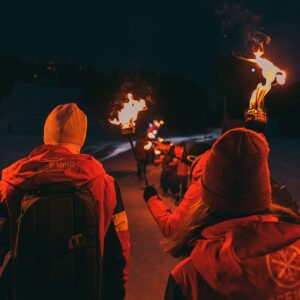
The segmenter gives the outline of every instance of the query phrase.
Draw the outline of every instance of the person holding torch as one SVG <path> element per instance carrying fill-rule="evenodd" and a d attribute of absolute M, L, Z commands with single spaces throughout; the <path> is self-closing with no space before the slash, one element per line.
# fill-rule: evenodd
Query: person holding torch
<path fill-rule="evenodd" d="M 174 256 L 185 258 L 171 271 L 164 299 L 248 299 L 252 300 L 275 299 L 294 299 L 293 295 L 298 295 L 300 279 L 300 220 L 299 215 L 288 209 L 272 203 L 272 195 L 268 162 L 269 148 L 267 141 L 259 133 L 243 128 L 238 128 L 229 131 L 222 135 L 214 144 L 207 158 L 199 181 L 200 193 L 200 199 L 189 216 L 175 235 L 171 237 L 166 245 L 166 249 Z"/>

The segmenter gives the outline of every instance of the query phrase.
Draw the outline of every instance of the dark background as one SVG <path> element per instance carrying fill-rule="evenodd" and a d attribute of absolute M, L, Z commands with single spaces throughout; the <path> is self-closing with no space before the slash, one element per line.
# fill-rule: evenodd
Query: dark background
<path fill-rule="evenodd" d="M 242 118 L 243 111 L 247 106 L 252 91 L 261 79 L 259 70 L 253 73 L 251 63 L 245 63 L 231 56 L 232 52 L 250 57 L 256 46 L 252 37 L 258 32 L 269 35 L 272 43 L 265 45 L 265 56 L 288 72 L 287 85 L 272 89 L 266 100 L 271 124 L 275 133 L 284 136 L 300 136 L 298 126 L 294 125 L 300 108 L 299 59 L 300 46 L 299 27 L 300 4 L 297 0 L 277 1 L 266 0 L 258 1 L 214 1 L 210 0 L 194 1 L 176 1 L 107 1 L 87 2 L 28 1 L 2 2 L 0 12 L 0 101 L 10 93 L 18 81 L 31 82 L 46 79 L 54 80 L 61 86 L 82 89 L 82 100 L 92 109 L 98 119 L 107 120 L 115 101 L 122 101 L 126 92 L 131 91 L 138 97 L 148 98 L 150 108 L 144 119 L 150 119 L 154 116 L 160 116 L 166 119 L 169 129 L 184 133 L 201 131 L 210 126 L 219 126 L 222 118 L 224 97 L 229 98 L 228 113 L 231 118 Z"/>

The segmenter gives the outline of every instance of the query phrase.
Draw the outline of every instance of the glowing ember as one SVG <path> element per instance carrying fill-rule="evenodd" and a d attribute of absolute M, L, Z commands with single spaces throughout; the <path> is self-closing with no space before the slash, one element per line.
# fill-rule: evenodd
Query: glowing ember
<path fill-rule="evenodd" d="M 122 130 L 123 129 L 134 128 L 135 126 L 135 122 L 137 118 L 139 112 L 142 111 L 147 110 L 147 106 L 146 105 L 145 100 L 141 99 L 139 100 L 135 100 L 134 101 L 133 96 L 130 92 L 127 95 L 129 101 L 125 103 L 124 104 L 123 108 L 118 112 L 118 117 L 112 120 L 109 120 L 109 122 L 115 125 L 120 125 Z"/>
<path fill-rule="evenodd" d="M 156 136 L 155 135 L 153 132 L 148 132 L 148 135 L 147 133 L 148 138 L 153 139 L 155 139 Z"/>
<path fill-rule="evenodd" d="M 148 138 L 152 139 L 152 140 L 156 139 L 158 132 L 160 128 L 164 123 L 164 121 L 162 120 L 153 120 L 153 122 L 149 124 L 148 131 L 147 129 L 147 134 Z"/>
<path fill-rule="evenodd" d="M 163 141 L 164 143 L 164 138 L 158 137 L 158 142 L 162 143 Z"/>
<path fill-rule="evenodd" d="M 145 150 L 150 150 L 152 147 L 152 142 L 151 141 L 147 141 L 147 142 L 144 147 Z"/>
<path fill-rule="evenodd" d="M 160 155 L 161 153 L 161 151 L 157 149 L 154 150 L 155 155 Z"/>
<path fill-rule="evenodd" d="M 263 110 L 264 106 L 264 98 L 271 88 L 273 83 L 274 85 L 278 84 L 281 85 L 285 84 L 286 76 L 286 72 L 282 70 L 277 67 L 271 62 L 261 56 L 265 53 L 259 49 L 257 52 L 254 52 L 255 58 L 253 59 L 248 59 L 242 58 L 251 62 L 256 63 L 261 70 L 262 68 L 262 74 L 265 79 L 265 83 L 259 83 L 256 88 L 253 92 L 250 101 L 250 105 L 249 109 L 258 110 Z"/>
<path fill-rule="evenodd" d="M 155 120 L 153 121 L 154 127 L 155 125 L 158 129 L 161 125 L 164 125 L 164 121 L 162 120 Z"/>

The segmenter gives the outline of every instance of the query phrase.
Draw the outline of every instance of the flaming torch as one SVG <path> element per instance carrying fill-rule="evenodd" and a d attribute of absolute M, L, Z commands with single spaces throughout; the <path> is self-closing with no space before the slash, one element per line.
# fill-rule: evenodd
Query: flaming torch
<path fill-rule="evenodd" d="M 266 95 L 271 89 L 272 85 L 284 85 L 286 78 L 286 71 L 282 70 L 276 66 L 270 61 L 262 57 L 264 53 L 260 48 L 258 51 L 254 52 L 255 58 L 241 58 L 247 61 L 254 63 L 262 70 L 262 74 L 265 79 L 265 83 L 259 83 L 256 88 L 253 92 L 250 101 L 249 109 L 245 112 L 245 118 L 246 122 L 260 122 L 266 125 L 267 121 L 267 115 L 264 109 L 264 99 Z"/>
<path fill-rule="evenodd" d="M 121 134 L 124 136 L 126 136 L 130 144 L 133 153 L 139 168 L 142 169 L 136 153 L 136 151 L 132 141 L 132 136 L 135 132 L 135 122 L 137 119 L 138 113 L 141 111 L 147 110 L 146 102 L 143 99 L 137 100 L 134 99 L 132 94 L 128 92 L 127 97 L 129 101 L 123 104 L 122 109 L 118 111 L 118 117 L 112 120 L 110 118 L 109 121 L 112 124 L 120 126 Z M 145 173 L 144 175 L 145 185 L 149 186 L 148 180 Z"/>

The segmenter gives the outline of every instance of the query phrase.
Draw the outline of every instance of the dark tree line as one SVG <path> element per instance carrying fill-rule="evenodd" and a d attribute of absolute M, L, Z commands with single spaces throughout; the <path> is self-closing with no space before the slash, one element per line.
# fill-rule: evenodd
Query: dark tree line
<path fill-rule="evenodd" d="M 142 98 L 146 100 L 149 108 L 145 114 L 147 115 L 146 120 L 159 116 L 165 119 L 167 127 L 182 133 L 202 131 L 204 128 L 213 123 L 211 106 L 212 100 L 202 88 L 194 82 L 184 77 L 178 75 L 153 71 L 138 71 L 134 72 L 116 72 L 109 75 L 102 75 L 95 83 L 94 88 L 88 88 L 86 98 L 90 106 L 96 111 L 100 112 L 102 118 L 107 118 L 115 107 L 120 108 L 122 103 L 126 98 L 127 93 L 132 92 L 136 98 Z"/>
<path fill-rule="evenodd" d="M 165 128 L 169 131 L 174 131 L 178 133 L 187 133 L 200 132 L 209 126 L 219 126 L 221 122 L 224 96 L 227 100 L 227 111 L 230 118 L 243 118 L 243 112 L 248 106 L 249 98 L 257 83 L 262 80 L 259 70 L 253 73 L 249 65 L 240 60 L 226 57 L 218 61 L 217 68 L 217 88 L 221 99 L 217 106 L 212 107 L 212 100 L 206 92 L 198 83 L 178 74 L 146 70 L 130 71 L 102 71 L 94 67 L 71 63 L 66 59 L 44 62 L 37 62 L 26 60 L 18 55 L 10 55 L 2 54 L 0 58 L 0 101 L 11 92 L 16 82 L 34 82 L 40 79 L 47 79 L 54 80 L 63 87 L 80 89 L 82 93 L 82 99 L 98 119 L 106 121 L 110 117 L 113 110 L 121 107 L 121 103 L 126 100 L 127 93 L 132 92 L 136 98 L 144 98 L 147 102 L 149 109 L 143 113 L 143 117 L 139 121 L 138 127 L 145 128 L 150 120 L 156 117 L 164 118 L 166 122 Z M 300 131 L 297 123 L 300 110 L 300 83 L 273 88 L 266 98 L 266 106 L 269 112 L 270 124 L 270 130 L 276 131 L 276 135 L 295 137 L 300 137 Z"/>
<path fill-rule="evenodd" d="M 144 113 L 141 123 L 139 127 L 146 127 L 149 121 L 156 117 L 164 118 L 166 122 L 166 127 L 170 131 L 176 131 L 180 133 L 197 132 L 214 123 L 213 114 L 211 107 L 212 100 L 203 88 L 193 81 L 179 75 L 170 73 L 163 73 L 156 71 L 139 70 L 139 71 L 123 71 L 118 70 L 109 72 L 105 72 L 97 69 L 91 66 L 87 66 L 71 63 L 65 59 L 61 59 L 56 61 L 40 62 L 29 61 L 17 55 L 2 55 L 0 58 L 0 100 L 12 90 L 14 83 L 18 81 L 29 82 L 33 82 L 42 79 L 49 79 L 57 81 L 62 87 L 75 88 L 82 90 L 82 98 L 86 104 L 98 119 L 106 120 L 110 117 L 113 110 L 121 106 L 121 103 L 126 100 L 126 96 L 128 92 L 133 93 L 135 98 L 142 98 L 147 101 L 148 111 Z"/>

